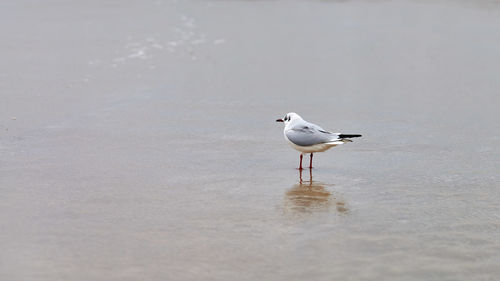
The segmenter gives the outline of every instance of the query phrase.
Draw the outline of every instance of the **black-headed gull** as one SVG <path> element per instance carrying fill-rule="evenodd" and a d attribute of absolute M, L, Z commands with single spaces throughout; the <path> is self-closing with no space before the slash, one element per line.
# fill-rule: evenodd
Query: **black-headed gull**
<path fill-rule="evenodd" d="M 353 142 L 348 138 L 361 137 L 359 134 L 351 134 L 333 133 L 326 131 L 317 125 L 310 123 L 306 121 L 296 113 L 290 112 L 292 113 L 287 113 L 283 119 L 277 119 L 276 122 L 284 122 L 285 125 L 284 130 L 284 134 L 285 138 L 293 148 L 301 152 L 299 170 L 302 170 L 302 161 L 304 153 L 310 153 L 310 164 L 309 168 L 312 168 L 313 153 L 325 151 L 337 145 L 347 142 Z"/>

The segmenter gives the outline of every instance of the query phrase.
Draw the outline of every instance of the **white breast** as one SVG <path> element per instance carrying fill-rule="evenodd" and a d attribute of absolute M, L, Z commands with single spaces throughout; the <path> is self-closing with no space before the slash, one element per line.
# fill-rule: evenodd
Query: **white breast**
<path fill-rule="evenodd" d="M 293 148 L 303 153 L 309 153 L 322 152 L 327 150 L 339 144 L 343 144 L 343 142 L 341 141 L 337 141 L 329 143 L 323 143 L 317 144 L 310 146 L 299 146 L 293 143 L 287 139 L 287 141 L 290 145 Z"/>

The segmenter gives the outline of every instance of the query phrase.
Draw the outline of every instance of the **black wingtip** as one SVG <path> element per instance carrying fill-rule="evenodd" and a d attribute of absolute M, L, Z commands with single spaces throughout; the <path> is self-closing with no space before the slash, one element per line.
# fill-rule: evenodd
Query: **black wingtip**
<path fill-rule="evenodd" d="M 341 134 L 340 133 L 339 138 L 351 138 L 360 137 L 363 135 L 357 134 Z"/>

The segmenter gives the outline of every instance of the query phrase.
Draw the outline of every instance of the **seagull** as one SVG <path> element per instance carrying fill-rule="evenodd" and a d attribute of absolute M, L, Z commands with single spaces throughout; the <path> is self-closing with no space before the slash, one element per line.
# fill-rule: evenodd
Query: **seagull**
<path fill-rule="evenodd" d="M 353 142 L 349 139 L 362 136 L 359 134 L 350 134 L 334 133 L 326 131 L 317 125 L 307 122 L 300 116 L 293 112 L 289 112 L 281 119 L 277 119 L 276 122 L 283 122 L 285 126 L 284 129 L 284 137 L 293 148 L 301 152 L 300 157 L 300 164 L 298 169 L 302 171 L 302 161 L 304 153 L 310 153 L 310 163 L 309 168 L 312 168 L 313 153 L 326 151 L 332 147 L 348 142 Z"/>

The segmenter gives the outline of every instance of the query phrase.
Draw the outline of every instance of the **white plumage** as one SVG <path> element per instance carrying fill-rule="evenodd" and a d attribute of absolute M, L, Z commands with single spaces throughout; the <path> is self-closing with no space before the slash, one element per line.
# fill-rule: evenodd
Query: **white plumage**
<path fill-rule="evenodd" d="M 306 121 L 296 113 L 291 112 L 286 114 L 284 118 L 276 120 L 278 122 L 284 122 L 285 125 L 284 130 L 284 137 L 293 148 L 301 152 L 300 157 L 300 164 L 299 169 L 302 169 L 302 161 L 303 153 L 310 153 L 310 168 L 312 168 L 312 161 L 313 153 L 325 151 L 334 146 L 352 141 L 348 138 L 361 137 L 361 135 L 355 134 L 348 134 L 334 133 L 326 131 L 317 125 Z"/>

